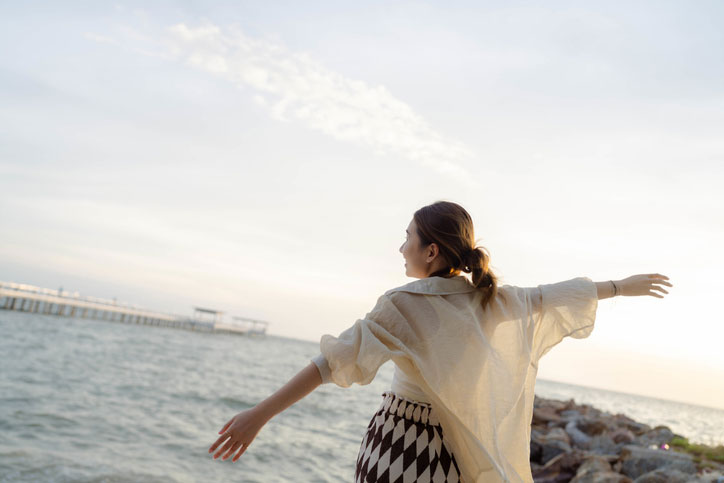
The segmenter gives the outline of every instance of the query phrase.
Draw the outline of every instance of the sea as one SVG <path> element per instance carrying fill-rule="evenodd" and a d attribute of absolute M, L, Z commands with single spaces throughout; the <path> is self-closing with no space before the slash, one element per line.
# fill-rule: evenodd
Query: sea
<path fill-rule="evenodd" d="M 323 385 L 269 421 L 237 462 L 216 460 L 207 452 L 223 425 L 236 414 L 255 405 L 281 387 L 319 353 L 319 343 L 276 336 L 253 337 L 14 312 L 0 310 L 0 481 L 55 482 L 340 482 L 353 480 L 356 457 L 367 426 L 382 400 L 382 393 L 390 387 L 394 366 L 391 361 L 382 366 L 369 385 L 341 388 L 331 383 Z M 622 412 L 653 427 L 662 423 L 694 442 L 724 444 L 724 410 L 542 380 L 535 383 L 538 396 L 586 403 L 613 413 Z"/>

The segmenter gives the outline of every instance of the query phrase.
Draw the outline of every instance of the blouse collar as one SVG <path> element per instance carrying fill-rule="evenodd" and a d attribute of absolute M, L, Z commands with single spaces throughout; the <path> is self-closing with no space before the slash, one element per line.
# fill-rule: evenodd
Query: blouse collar
<path fill-rule="evenodd" d="M 441 295 L 459 293 L 467 293 L 476 289 L 469 280 L 463 275 L 458 275 L 448 278 L 437 276 L 418 279 L 401 286 L 388 290 L 385 294 L 399 291 L 412 293 Z"/>

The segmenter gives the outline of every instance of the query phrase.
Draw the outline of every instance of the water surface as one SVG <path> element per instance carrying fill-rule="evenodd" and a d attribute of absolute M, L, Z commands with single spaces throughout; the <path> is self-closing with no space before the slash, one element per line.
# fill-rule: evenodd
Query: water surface
<path fill-rule="evenodd" d="M 357 453 L 369 421 L 381 402 L 381 393 L 390 387 L 394 365 L 390 362 L 382 366 L 372 384 L 343 389 L 333 384 L 324 385 L 270 421 L 237 462 L 214 460 L 207 451 L 223 424 L 240 411 L 248 409 L 278 389 L 318 354 L 318 343 L 271 336 L 252 338 L 231 334 L 195 332 L 168 328 L 0 311 L 0 481 L 113 482 L 184 482 L 209 481 L 270 482 L 280 481 L 333 482 L 352 481 Z M 588 403 L 615 413 L 620 411 L 651 425 L 664 424 L 693 440 L 723 442 L 724 411 L 538 380 L 538 395 Z"/>

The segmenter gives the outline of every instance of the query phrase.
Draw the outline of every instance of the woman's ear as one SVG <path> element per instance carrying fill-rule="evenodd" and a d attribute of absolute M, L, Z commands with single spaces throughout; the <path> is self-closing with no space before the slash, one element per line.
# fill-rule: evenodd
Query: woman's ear
<path fill-rule="evenodd" d="M 436 243 L 433 242 L 428 246 L 427 251 L 428 257 L 427 255 L 428 260 L 426 261 L 431 262 L 432 262 L 439 252 L 439 249 Z"/>

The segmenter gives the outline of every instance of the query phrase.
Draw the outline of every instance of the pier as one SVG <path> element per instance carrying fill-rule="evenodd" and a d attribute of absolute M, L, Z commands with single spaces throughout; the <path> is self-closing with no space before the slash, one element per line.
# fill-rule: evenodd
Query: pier
<path fill-rule="evenodd" d="M 240 333 L 244 333 L 248 335 L 265 335 L 268 322 L 260 320 L 237 316 L 233 316 L 231 324 L 226 324 L 222 322 L 218 324 L 216 324 L 215 329 L 220 331 Z"/>
<path fill-rule="evenodd" d="M 146 309 L 112 300 L 86 296 L 82 296 L 77 292 L 69 292 L 10 282 L 0 282 L 0 309 L 64 317 L 101 320 L 124 323 L 168 327 L 199 331 L 220 332 L 229 332 L 252 335 L 265 335 L 268 322 L 238 317 L 232 317 L 241 321 L 254 321 L 251 327 L 234 323 L 228 324 L 223 321 L 224 312 L 196 307 L 193 318 Z"/>

